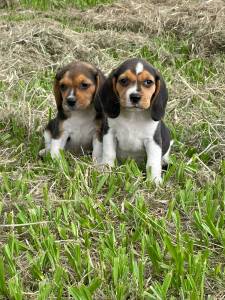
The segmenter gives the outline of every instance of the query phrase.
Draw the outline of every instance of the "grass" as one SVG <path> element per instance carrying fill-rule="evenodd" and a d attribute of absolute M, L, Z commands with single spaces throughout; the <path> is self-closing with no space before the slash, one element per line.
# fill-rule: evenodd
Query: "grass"
<path fill-rule="evenodd" d="M 114 9 L 127 8 L 127 2 L 88 11 L 79 11 L 73 15 L 63 4 L 63 11 L 48 10 L 59 1 L 45 2 L 29 2 L 29 6 L 47 11 L 36 13 L 35 9 L 24 14 L 23 10 L 13 11 L 4 10 L 2 21 L 1 43 L 0 74 L 0 232 L 0 299 L 74 299 L 78 300 L 101 299 L 158 299 L 210 299 L 225 299 L 225 226 L 224 93 L 224 55 L 220 47 L 208 53 L 208 44 L 202 43 L 200 49 L 197 32 L 188 30 L 188 34 L 177 32 L 173 29 L 146 36 L 148 24 L 140 22 L 138 12 L 148 3 L 129 4 L 129 14 L 123 20 L 129 22 L 129 17 L 134 15 L 139 22 L 139 29 L 132 33 L 122 27 L 111 29 L 112 22 L 122 22 L 115 13 L 113 18 L 108 17 L 99 22 L 100 14 L 111 15 Z M 42 130 L 49 117 L 55 114 L 55 106 L 52 91 L 52 83 L 56 68 L 73 58 L 90 60 L 107 72 L 128 57 L 141 56 L 157 67 L 165 78 L 170 96 L 165 120 L 171 131 L 174 141 L 169 169 L 164 175 L 163 187 L 156 188 L 135 161 L 129 160 L 114 168 L 112 172 L 101 172 L 92 165 L 90 157 L 77 158 L 65 152 L 61 161 L 53 161 L 48 156 L 42 161 L 37 158 L 38 152 L 43 145 Z M 187 17 L 195 22 L 197 17 L 189 13 Z M 220 11 L 214 10 L 218 21 Z M 129 23 L 127 28 L 133 28 L 134 23 Z M 177 7 L 184 13 L 186 9 Z M 207 17 L 210 9 L 205 12 Z"/>
<path fill-rule="evenodd" d="M 94 5 L 104 4 L 112 2 L 112 0 L 61 0 L 63 1 L 55 0 L 31 0 L 33 1 L 27 0 L 21 0 L 21 4 L 25 6 L 26 7 L 31 7 L 37 9 L 45 10 L 59 8 L 64 8 L 70 6 L 72 6 L 83 9 L 89 7 L 96 6 Z"/>

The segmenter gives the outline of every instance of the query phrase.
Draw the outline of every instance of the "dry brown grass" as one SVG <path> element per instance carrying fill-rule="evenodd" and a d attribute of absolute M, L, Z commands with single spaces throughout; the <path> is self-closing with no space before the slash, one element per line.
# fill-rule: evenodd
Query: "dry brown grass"
<path fill-rule="evenodd" d="M 49 107 L 54 107 L 54 101 L 51 90 L 46 90 L 40 86 L 30 87 L 30 82 L 38 78 L 39 74 L 50 70 L 52 75 L 59 66 L 74 59 L 87 60 L 97 65 L 107 73 L 115 66 L 130 56 L 140 55 L 139 49 L 145 46 L 153 52 L 157 53 L 159 60 L 166 62 L 165 75 L 169 69 L 169 75 L 173 79 L 167 80 L 170 93 L 170 101 L 168 107 L 168 118 L 175 128 L 181 125 L 187 129 L 182 136 L 182 142 L 187 146 L 193 146 L 201 152 L 207 150 L 213 156 L 209 167 L 202 165 L 202 172 L 199 176 L 200 180 L 207 180 L 219 166 L 221 159 L 225 155 L 224 146 L 225 135 L 224 126 L 224 76 L 225 68 L 219 58 L 224 48 L 225 10 L 223 1 L 187 1 L 158 1 L 122 1 L 111 5 L 101 6 L 82 12 L 74 9 L 58 12 L 51 12 L 35 13 L 31 11 L 17 11 L 22 20 L 18 21 L 8 21 L 9 12 L 3 11 L 3 19 L 0 24 L 0 78 L 7 88 L 1 93 L 1 120 L 7 124 L 7 120 L 11 115 L 26 128 L 29 140 L 34 129 L 40 134 L 47 120 Z M 164 47 L 159 47 L 153 37 L 165 37 L 168 33 L 176 37 L 178 41 L 187 38 L 189 49 L 189 59 L 207 56 L 213 61 L 216 72 L 206 85 L 193 82 L 173 66 L 174 54 Z M 11 148 L 3 149 L 1 155 L 5 162 L 10 161 L 13 153 Z M 208 137 L 209 149 L 201 144 L 202 126 Z M 40 105 L 33 107 L 29 100 L 29 98 L 41 97 Z M 25 87 L 20 89 L 19 100 L 15 103 L 15 95 L 22 80 Z M 62 25 L 62 17 L 69 22 L 69 26 Z M 197 106 L 193 105 L 193 98 L 201 103 Z M 116 50 L 116 58 L 111 54 Z M 40 125 L 35 128 L 37 119 Z M 190 130 L 193 126 L 199 129 Z M 23 20 L 24 15 L 29 19 Z M 77 27 L 81 32 L 76 32 Z M 51 86 L 51 78 L 48 79 Z"/>
<path fill-rule="evenodd" d="M 224 80 L 221 76 L 224 72 L 224 66 L 219 58 L 225 46 L 225 12 L 224 1 L 160 1 L 123 1 L 110 5 L 99 6 L 82 12 L 75 9 L 64 10 L 60 14 L 59 11 L 38 13 L 31 11 L 17 11 L 17 19 L 20 15 L 21 21 L 7 20 L 13 15 L 6 11 L 2 12 L 3 18 L 0 24 L 0 78 L 7 88 L 1 93 L 2 101 L 1 119 L 5 120 L 12 114 L 27 128 L 30 137 L 37 117 L 45 125 L 49 106 L 53 106 L 54 100 L 52 94 L 40 87 L 30 88 L 29 83 L 46 70 L 54 73 L 58 67 L 74 59 L 87 60 L 102 68 L 107 73 L 115 66 L 130 56 L 140 55 L 139 49 L 145 46 L 153 52 L 157 53 L 158 57 L 166 66 L 165 73 L 169 70 L 171 79 L 168 83 L 170 94 L 170 101 L 168 106 L 169 118 L 175 126 L 182 122 L 187 127 L 200 121 L 208 125 L 208 133 L 213 144 L 214 135 L 219 139 L 218 150 L 223 157 L 224 139 L 223 121 L 224 105 Z M 206 86 L 194 82 L 190 83 L 181 72 L 173 67 L 174 54 L 164 47 L 155 42 L 154 37 L 164 38 L 168 33 L 178 40 L 188 40 L 189 61 L 195 58 L 207 56 L 214 62 L 214 66 L 217 71 L 214 77 L 208 81 Z M 43 97 L 40 107 L 31 107 L 30 102 L 25 100 L 38 95 Z M 20 99 L 15 106 L 13 98 L 21 80 L 25 85 L 21 92 Z M 192 105 L 193 96 L 198 98 L 207 109 L 202 110 Z M 199 134 L 196 133 L 187 143 L 191 144 L 199 143 Z M 69 22 L 69 27 L 61 23 L 65 19 Z M 116 57 L 112 54 L 116 51 Z M 25 14 L 27 19 L 23 20 Z M 80 32 L 75 31 L 77 27 Z M 40 125 L 39 130 L 44 126 Z"/>

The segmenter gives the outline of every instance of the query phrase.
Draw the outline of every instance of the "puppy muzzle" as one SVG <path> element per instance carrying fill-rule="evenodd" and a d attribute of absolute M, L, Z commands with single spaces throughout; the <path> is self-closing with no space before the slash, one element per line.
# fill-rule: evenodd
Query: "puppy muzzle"
<path fill-rule="evenodd" d="M 76 100 L 74 96 L 69 96 L 65 99 L 67 100 L 67 104 L 69 108 L 74 108 L 76 104 Z"/>
<path fill-rule="evenodd" d="M 130 95 L 130 99 L 131 103 L 136 104 L 140 101 L 141 97 L 142 96 L 138 93 L 133 93 L 131 94 Z"/>

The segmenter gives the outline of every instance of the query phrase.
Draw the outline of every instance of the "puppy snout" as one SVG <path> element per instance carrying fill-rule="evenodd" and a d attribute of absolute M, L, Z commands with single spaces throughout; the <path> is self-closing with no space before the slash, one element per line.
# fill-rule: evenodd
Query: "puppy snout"
<path fill-rule="evenodd" d="M 75 106 L 76 101 L 74 96 L 68 96 L 67 99 L 67 104 L 71 107 Z"/>
<path fill-rule="evenodd" d="M 135 104 L 139 102 L 141 98 L 141 97 L 139 93 L 134 93 L 130 94 L 130 101 Z"/>

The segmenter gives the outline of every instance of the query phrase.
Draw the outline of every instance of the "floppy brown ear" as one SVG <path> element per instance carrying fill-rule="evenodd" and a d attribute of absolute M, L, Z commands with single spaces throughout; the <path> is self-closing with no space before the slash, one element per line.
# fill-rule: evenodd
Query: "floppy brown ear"
<path fill-rule="evenodd" d="M 63 101 L 60 89 L 59 82 L 62 78 L 65 73 L 65 72 L 69 70 L 69 66 L 66 66 L 57 71 L 57 73 L 55 77 L 53 90 L 57 107 L 57 108 L 59 111 L 62 107 L 62 101 Z"/>
<path fill-rule="evenodd" d="M 116 78 L 114 72 L 112 72 L 106 80 L 104 84 L 103 85 L 100 96 L 100 98 L 103 108 L 104 112 L 111 118 L 115 118 L 119 115 L 120 111 L 120 105 L 119 98 L 116 91 L 115 87 L 116 83 Z"/>
<path fill-rule="evenodd" d="M 97 69 L 96 74 L 96 91 L 95 89 L 94 99 L 98 97 L 99 97 L 100 92 L 102 89 L 104 83 L 106 79 L 104 74 L 103 74 L 101 70 Z"/>
<path fill-rule="evenodd" d="M 62 100 L 63 102 L 62 96 L 60 91 L 59 82 L 56 78 L 54 81 L 54 94 L 57 107 L 58 111 L 62 106 Z"/>
<path fill-rule="evenodd" d="M 157 73 L 156 78 L 156 89 L 154 94 L 151 100 L 151 116 L 154 121 L 158 121 L 163 118 L 163 117 L 165 114 L 165 110 L 168 98 L 168 93 L 165 82 L 164 81 L 162 77 L 159 73 Z"/>

